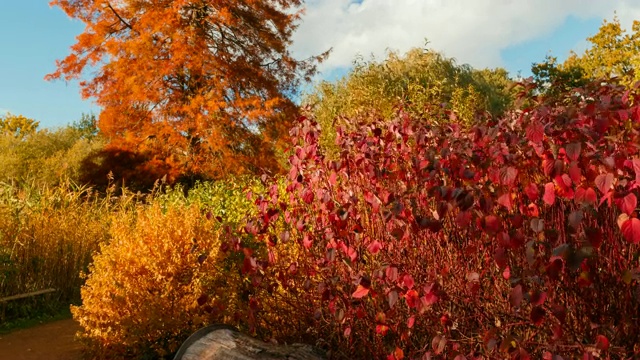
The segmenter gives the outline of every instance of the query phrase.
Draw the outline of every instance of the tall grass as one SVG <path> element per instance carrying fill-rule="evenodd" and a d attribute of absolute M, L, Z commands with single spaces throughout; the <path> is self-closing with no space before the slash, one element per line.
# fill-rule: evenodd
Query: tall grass
<path fill-rule="evenodd" d="M 131 196 L 115 198 L 110 195 L 99 196 L 88 188 L 79 187 L 68 181 L 56 187 L 37 186 L 32 183 L 0 183 L 0 298 L 52 288 L 56 289 L 55 293 L 49 296 L 10 302 L 4 305 L 0 320 L 10 320 L 14 318 L 34 315 L 44 308 L 54 308 L 80 301 L 80 287 L 83 282 L 82 273 L 86 271 L 94 253 L 98 250 L 99 244 L 108 240 L 110 212 L 125 210 L 131 200 Z"/>

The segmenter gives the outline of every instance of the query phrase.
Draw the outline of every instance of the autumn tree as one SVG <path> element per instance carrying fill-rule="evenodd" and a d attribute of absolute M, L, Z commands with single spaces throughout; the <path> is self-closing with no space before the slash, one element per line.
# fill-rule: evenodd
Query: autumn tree
<path fill-rule="evenodd" d="M 161 168 L 170 181 L 182 176 L 201 175 L 216 179 L 230 173 L 254 172 L 278 169 L 274 156 L 297 108 L 292 99 L 301 81 L 308 81 L 316 70 L 316 65 L 327 53 L 304 60 L 297 60 L 288 52 L 292 34 L 300 17 L 302 0 L 113 0 L 54 0 L 49 4 L 59 7 L 72 18 L 81 20 L 86 26 L 67 57 L 57 62 L 57 70 L 46 79 L 66 79 L 82 78 L 91 69 L 91 78 L 80 81 L 83 97 L 93 98 L 102 109 L 97 125 L 108 142 L 106 150 L 116 154 L 121 151 L 135 155 L 141 168 Z"/>
<path fill-rule="evenodd" d="M 351 118 L 362 112 L 375 112 L 380 116 L 387 119 L 395 117 L 398 104 L 402 103 L 406 110 L 417 118 L 423 117 L 434 123 L 439 119 L 429 109 L 441 112 L 442 106 L 462 123 L 469 124 L 473 123 L 478 115 L 482 115 L 486 112 L 494 116 L 501 115 L 512 103 L 511 82 L 506 69 L 475 69 L 468 65 L 462 65 L 438 52 L 428 49 L 414 48 L 403 54 L 391 51 L 383 61 L 357 59 L 353 70 L 343 78 L 335 82 L 322 82 L 305 98 L 304 102 L 313 106 L 314 115 L 323 130 L 320 141 L 322 146 L 330 152 L 335 146 L 335 121 L 340 117 Z"/>
<path fill-rule="evenodd" d="M 579 54 L 573 51 L 564 62 L 559 63 L 556 57 L 549 56 L 542 62 L 533 65 L 532 70 L 534 77 L 538 83 L 554 91 L 561 87 L 579 87 L 592 80 L 617 77 L 623 85 L 629 86 L 640 79 L 640 21 L 634 21 L 630 33 L 622 27 L 618 18 L 614 17 L 613 21 L 604 20 L 597 34 L 587 38 L 590 45 L 583 53 Z"/>
<path fill-rule="evenodd" d="M 28 135 L 35 133 L 39 125 L 39 122 L 33 119 L 26 117 L 22 115 L 16 115 L 9 113 L 0 116 L 0 134 L 8 135 L 17 138 L 23 138 Z"/>

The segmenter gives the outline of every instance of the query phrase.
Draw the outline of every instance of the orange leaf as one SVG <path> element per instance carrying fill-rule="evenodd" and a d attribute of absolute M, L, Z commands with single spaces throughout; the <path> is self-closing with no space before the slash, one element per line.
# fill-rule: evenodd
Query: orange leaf
<path fill-rule="evenodd" d="M 369 289 L 361 285 L 358 285 L 356 290 L 352 295 L 353 298 L 361 298 L 369 294 Z"/>

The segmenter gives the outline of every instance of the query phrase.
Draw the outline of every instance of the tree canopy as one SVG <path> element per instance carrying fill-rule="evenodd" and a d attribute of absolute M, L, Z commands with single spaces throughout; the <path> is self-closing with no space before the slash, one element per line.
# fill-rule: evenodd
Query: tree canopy
<path fill-rule="evenodd" d="M 0 134 L 8 135 L 14 137 L 19 138 L 23 138 L 28 135 L 35 133 L 39 125 L 39 122 L 21 115 L 16 115 L 9 113 L 0 116 Z"/>
<path fill-rule="evenodd" d="M 294 59 L 288 49 L 294 29 L 301 13 L 301 0 L 155 0 L 149 1 L 53 0 L 50 4 L 61 8 L 72 18 L 81 20 L 87 26 L 67 57 L 57 62 L 57 70 L 46 79 L 79 79 L 84 98 L 93 98 L 102 109 L 97 125 L 109 143 L 106 150 L 116 154 L 122 151 L 135 154 L 142 159 L 139 166 L 162 168 L 169 179 L 196 174 L 217 178 L 230 173 L 257 172 L 262 169 L 277 170 L 274 154 L 297 109 L 291 98 L 301 81 L 309 80 L 316 70 L 315 66 L 327 53 L 304 60 Z M 90 69 L 92 75 L 84 79 Z"/>
<path fill-rule="evenodd" d="M 313 92 L 306 96 L 305 103 L 313 105 L 315 117 L 323 129 L 321 142 L 324 147 L 330 149 L 335 141 L 334 121 L 340 116 L 353 117 L 359 113 L 373 111 L 385 118 L 391 118 L 396 115 L 397 105 L 402 103 L 406 110 L 418 117 L 426 116 L 431 121 L 438 121 L 437 117 L 430 113 L 430 109 L 444 107 L 463 123 L 473 123 L 477 115 L 487 112 L 494 116 L 502 114 L 510 105 L 512 101 L 510 86 L 512 82 L 504 69 L 489 69 L 477 70 L 468 65 L 458 65 L 453 59 L 431 50 L 415 48 L 402 55 L 391 51 L 384 61 L 368 61 L 356 60 L 354 69 L 342 79 L 334 83 L 326 82 L 320 83 Z"/>
<path fill-rule="evenodd" d="M 607 79 L 615 77 L 619 78 L 620 83 L 626 86 L 630 86 L 640 79 L 640 29 L 640 21 L 635 20 L 629 33 L 622 26 L 618 18 L 614 17 L 612 21 L 605 20 L 595 35 L 588 37 L 589 47 L 581 54 L 572 51 L 567 59 L 560 64 L 556 57 L 548 56 L 545 61 L 533 65 L 532 71 L 537 82 L 551 88 L 551 84 L 555 87 L 579 87 L 590 81 L 598 79 Z"/>

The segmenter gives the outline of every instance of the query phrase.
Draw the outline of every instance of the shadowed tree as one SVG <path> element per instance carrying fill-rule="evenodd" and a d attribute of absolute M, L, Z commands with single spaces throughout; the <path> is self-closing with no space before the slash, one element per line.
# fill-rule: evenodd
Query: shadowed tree
<path fill-rule="evenodd" d="M 67 57 L 57 62 L 57 70 L 46 79 L 66 79 L 81 78 L 91 69 L 91 77 L 80 82 L 84 98 L 94 98 L 103 109 L 99 116 L 98 127 L 108 142 L 106 151 L 142 154 L 148 160 L 138 165 L 145 168 L 152 164 L 162 170 L 169 181 L 186 176 L 222 177 L 229 173 L 259 172 L 263 170 L 278 171 L 278 163 L 273 159 L 297 109 L 292 100 L 301 81 L 308 81 L 316 70 L 316 66 L 328 53 L 304 60 L 296 60 L 289 52 L 291 37 L 301 13 L 302 0 L 54 0 L 49 4 L 58 6 L 72 18 L 81 20 L 87 26 Z"/>

